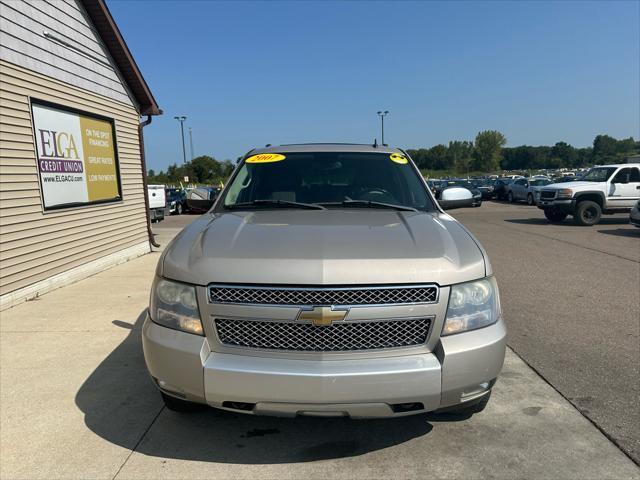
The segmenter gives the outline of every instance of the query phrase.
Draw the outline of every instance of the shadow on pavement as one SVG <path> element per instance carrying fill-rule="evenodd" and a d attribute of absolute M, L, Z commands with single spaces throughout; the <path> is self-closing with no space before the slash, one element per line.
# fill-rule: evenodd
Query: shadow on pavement
<path fill-rule="evenodd" d="M 610 235 L 635 238 L 640 238 L 640 229 L 637 228 L 633 229 L 623 229 L 619 228 L 614 230 L 598 230 L 598 232 Z"/>
<path fill-rule="evenodd" d="M 134 324 L 121 320 L 113 320 L 114 325 L 130 330 L 126 338 L 89 376 L 76 394 L 75 402 L 83 413 L 86 426 L 96 434 L 110 442 L 146 455 L 167 458 L 226 463 L 253 464 L 272 464 L 311 461 L 356 456 L 393 446 L 427 434 L 433 429 L 432 423 L 442 421 L 459 421 L 467 419 L 461 416 L 426 414 L 394 419 L 354 420 L 343 418 L 278 418 L 246 415 L 212 409 L 188 414 L 174 412 L 164 409 L 161 399 L 146 370 L 141 345 L 141 328 L 146 312 L 141 312 Z"/>

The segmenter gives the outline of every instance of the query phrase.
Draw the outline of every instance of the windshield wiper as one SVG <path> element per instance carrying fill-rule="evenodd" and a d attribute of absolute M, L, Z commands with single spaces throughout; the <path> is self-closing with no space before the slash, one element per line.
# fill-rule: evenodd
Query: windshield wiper
<path fill-rule="evenodd" d="M 283 200 L 261 199 L 257 199 L 249 202 L 243 202 L 225 206 L 228 209 L 233 209 L 247 207 L 263 206 L 272 207 L 288 208 L 293 207 L 307 209 L 322 210 L 326 210 L 326 208 L 318 204 L 306 203 Z"/>
<path fill-rule="evenodd" d="M 412 207 L 402 205 L 398 205 L 381 202 L 366 200 L 345 200 L 341 202 L 324 202 L 319 205 L 333 206 L 331 205 L 352 206 L 363 206 L 375 208 L 385 208 L 398 210 L 403 211 L 410 211 L 417 212 L 418 210 Z"/>

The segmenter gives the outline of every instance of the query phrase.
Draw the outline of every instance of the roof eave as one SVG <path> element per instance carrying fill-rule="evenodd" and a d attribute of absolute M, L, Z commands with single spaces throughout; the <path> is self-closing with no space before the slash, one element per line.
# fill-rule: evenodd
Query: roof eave
<path fill-rule="evenodd" d="M 104 0 L 80 0 L 100 36 L 124 79 L 139 105 L 141 115 L 161 115 L 162 111 L 159 107 L 149 88 L 128 47 Z"/>

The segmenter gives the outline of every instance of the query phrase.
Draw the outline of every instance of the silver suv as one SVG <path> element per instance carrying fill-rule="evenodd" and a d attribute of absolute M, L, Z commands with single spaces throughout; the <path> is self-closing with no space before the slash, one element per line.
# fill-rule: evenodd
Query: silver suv
<path fill-rule="evenodd" d="M 159 260 L 149 310 L 143 329 L 143 346 L 147 366 L 168 408 L 182 411 L 205 405 L 238 412 L 287 416 L 303 415 L 369 417 L 393 417 L 437 410 L 454 410 L 468 415 L 484 409 L 504 360 L 506 329 L 502 319 L 497 285 L 487 255 L 476 239 L 459 223 L 441 210 L 409 156 L 402 150 L 372 145 L 315 144 L 311 145 L 284 145 L 251 151 L 244 157 L 210 211 L 183 230 L 168 246 Z"/>

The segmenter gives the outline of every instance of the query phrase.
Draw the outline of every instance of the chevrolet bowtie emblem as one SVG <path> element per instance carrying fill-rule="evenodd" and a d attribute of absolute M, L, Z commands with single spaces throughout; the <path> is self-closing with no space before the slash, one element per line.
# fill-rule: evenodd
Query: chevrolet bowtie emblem
<path fill-rule="evenodd" d="M 311 321 L 314 326 L 330 326 L 335 321 L 343 321 L 349 310 L 333 310 L 332 307 L 324 306 L 322 307 L 314 307 L 311 309 L 302 309 L 298 316 L 298 320 L 302 320 Z"/>

